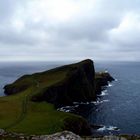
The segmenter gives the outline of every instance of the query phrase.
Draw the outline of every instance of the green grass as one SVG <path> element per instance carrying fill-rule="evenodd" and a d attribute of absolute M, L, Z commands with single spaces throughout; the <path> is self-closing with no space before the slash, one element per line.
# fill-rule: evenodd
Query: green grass
<path fill-rule="evenodd" d="M 77 118 L 78 116 L 68 113 L 61 112 L 57 111 L 53 105 L 46 102 L 34 102 L 30 101 L 28 97 L 30 96 L 35 89 L 33 86 L 32 88 L 28 89 L 22 93 L 0 98 L 0 128 L 6 129 L 6 131 L 11 132 L 15 132 L 29 134 L 51 134 L 56 132 L 61 131 L 64 126 L 64 121 L 67 117 L 68 118 L 74 119 L 75 117 Z"/>
<path fill-rule="evenodd" d="M 69 66 L 65 66 L 58 69 L 57 68 L 55 69 L 40 73 L 38 73 L 30 75 L 26 75 L 22 77 L 9 86 L 10 88 L 12 87 L 16 87 L 18 88 L 24 86 L 22 85 L 27 85 L 27 88 L 24 90 L 19 92 L 19 93 L 8 96 L 2 97 L 0 99 L 0 128 L 5 130 L 9 132 L 16 132 L 28 134 L 50 134 L 63 130 L 64 126 L 64 122 L 66 118 L 68 118 L 72 120 L 78 119 L 82 119 L 82 118 L 76 115 L 57 111 L 53 105 L 46 102 L 31 102 L 30 97 L 37 94 L 42 92 L 42 90 L 43 90 L 54 84 L 58 83 L 64 80 L 65 79 L 68 72 L 69 68 Z M 77 65 L 71 65 L 70 67 L 73 68 Z"/>

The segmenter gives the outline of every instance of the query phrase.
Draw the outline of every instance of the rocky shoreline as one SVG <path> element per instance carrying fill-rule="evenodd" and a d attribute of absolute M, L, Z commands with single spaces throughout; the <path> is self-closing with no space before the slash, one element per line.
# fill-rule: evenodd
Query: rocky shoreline
<path fill-rule="evenodd" d="M 93 101 L 85 102 L 73 102 L 73 104 L 68 106 L 63 106 L 59 108 L 57 108 L 58 111 L 67 112 L 73 113 L 79 115 L 79 113 L 78 112 L 83 109 L 81 107 L 86 105 L 93 104 L 95 105 L 100 103 L 104 101 L 101 101 L 99 100 L 101 96 L 102 98 L 102 92 L 109 86 L 111 82 L 115 80 L 107 71 L 103 71 L 101 72 L 97 72 L 96 71 L 95 76 L 96 96 L 98 97 L 97 100 Z M 96 130 L 97 129 L 104 127 L 103 125 L 98 125 L 90 124 L 90 126 L 91 128 Z M 117 131 L 118 129 L 117 127 L 113 128 Z"/>
<path fill-rule="evenodd" d="M 80 136 L 73 133 L 74 132 L 66 131 L 60 132 L 50 135 L 27 135 L 20 133 L 13 133 L 7 132 L 2 129 L 0 129 L 0 139 L 5 140 L 140 140 L 140 136 L 136 135 L 115 135 L 117 136 L 113 135 L 104 136 L 96 137 L 80 137 Z"/>
<path fill-rule="evenodd" d="M 0 130 L 0 139 L 5 140 L 9 139 L 12 140 L 73 140 L 71 139 L 76 140 L 81 140 L 81 137 L 69 131 L 65 131 L 56 133 L 51 135 L 27 135 L 20 133 L 16 133 L 6 132 L 5 130 L 1 129 Z"/>

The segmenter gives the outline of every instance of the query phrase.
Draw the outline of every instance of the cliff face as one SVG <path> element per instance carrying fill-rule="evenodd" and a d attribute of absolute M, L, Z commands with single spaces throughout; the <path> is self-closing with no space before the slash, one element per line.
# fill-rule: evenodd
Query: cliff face
<path fill-rule="evenodd" d="M 47 101 L 47 102 L 55 104 L 56 106 L 60 106 L 72 104 L 75 100 L 75 102 L 88 101 L 95 100 L 96 95 L 95 94 L 95 89 L 94 80 L 95 74 L 93 62 L 90 60 L 87 60 L 83 61 L 74 65 L 68 65 L 69 69 L 67 73 L 65 78 L 61 81 L 51 86 L 45 90 L 42 94 L 38 94 L 32 97 L 32 100 L 35 101 Z"/>
<path fill-rule="evenodd" d="M 100 94 L 102 90 L 102 86 L 103 87 L 108 85 L 108 82 L 110 82 L 114 81 L 114 78 L 107 72 L 97 72 L 95 75 L 95 90 L 96 94 Z"/>

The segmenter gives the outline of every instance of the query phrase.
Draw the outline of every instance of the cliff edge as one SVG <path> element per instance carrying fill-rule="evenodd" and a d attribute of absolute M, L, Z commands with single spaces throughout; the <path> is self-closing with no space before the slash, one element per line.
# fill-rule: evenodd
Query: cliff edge
<path fill-rule="evenodd" d="M 37 102 L 46 101 L 53 104 L 58 107 L 60 106 L 69 105 L 73 103 L 74 102 L 79 102 L 83 101 L 83 102 L 95 100 L 96 99 L 95 88 L 95 72 L 93 62 L 93 61 L 88 59 L 77 63 L 60 67 L 44 72 L 30 75 L 26 75 L 18 79 L 18 80 L 11 84 L 4 87 L 5 91 L 5 94 L 9 95 L 14 94 L 20 93 L 21 92 L 32 86 L 36 86 L 38 87 L 35 93 L 31 96 L 31 100 Z"/>

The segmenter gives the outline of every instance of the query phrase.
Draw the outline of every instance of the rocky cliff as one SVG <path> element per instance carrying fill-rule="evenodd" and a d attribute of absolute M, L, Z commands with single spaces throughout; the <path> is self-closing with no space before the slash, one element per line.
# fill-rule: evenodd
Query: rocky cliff
<path fill-rule="evenodd" d="M 95 92 L 96 94 L 100 94 L 103 88 L 109 84 L 107 83 L 114 81 L 114 78 L 107 72 L 96 72 L 95 77 Z"/>
<path fill-rule="evenodd" d="M 92 60 L 88 59 L 77 63 L 60 67 L 47 71 L 41 73 L 37 73 L 30 75 L 25 75 L 23 76 L 13 83 L 5 86 L 4 88 L 5 92 L 6 95 L 16 94 L 21 92 L 33 86 L 39 87 L 37 89 L 31 97 L 31 100 L 37 102 L 46 101 L 53 104 L 58 107 L 66 105 L 70 105 L 74 102 L 84 102 L 96 100 L 96 95 L 101 93 L 102 87 L 106 85 L 113 80 L 114 80 L 110 75 L 109 73 L 105 72 L 99 72 L 95 74 L 94 65 Z"/>
<path fill-rule="evenodd" d="M 19 93 L 19 92 L 23 91 L 32 86 L 36 83 L 38 86 L 38 92 L 31 97 L 31 100 L 34 101 L 38 102 L 42 101 L 46 101 L 50 103 L 54 104 L 57 106 L 69 105 L 73 103 L 74 102 L 89 101 L 94 100 L 96 99 L 95 88 L 95 72 L 94 68 L 93 61 L 92 61 L 88 59 L 75 64 L 68 65 L 64 66 L 51 70 L 47 72 L 39 73 L 31 75 L 27 75 L 20 78 L 12 84 L 8 85 L 7 84 L 4 88 L 7 95 Z M 54 73 L 55 76 L 56 74 L 56 78 L 55 80 L 53 76 L 53 81 L 55 81 L 51 84 L 49 84 L 49 78 L 47 81 L 47 77 L 45 80 L 45 77 L 50 76 Z M 58 79 L 57 80 L 58 75 L 60 75 Z M 43 86 L 43 88 L 41 84 L 45 84 Z M 44 79 L 43 81 L 43 77 L 44 75 Z"/>
<path fill-rule="evenodd" d="M 70 65 L 62 68 L 64 69 L 67 67 L 69 67 L 69 69 L 64 79 L 44 90 L 43 94 L 38 94 L 32 97 L 32 100 L 35 101 L 47 101 L 47 102 L 55 104 L 57 106 L 69 105 L 73 103 L 74 102 L 88 101 L 95 100 L 96 96 L 95 93 L 95 89 L 94 80 L 95 74 L 93 62 L 90 60 L 86 60 L 79 63 L 72 65 Z M 58 71 L 62 69 L 61 66 L 58 70 Z"/>

